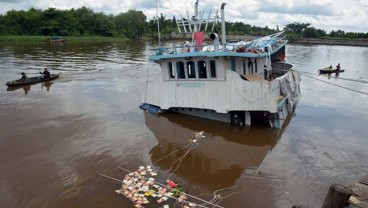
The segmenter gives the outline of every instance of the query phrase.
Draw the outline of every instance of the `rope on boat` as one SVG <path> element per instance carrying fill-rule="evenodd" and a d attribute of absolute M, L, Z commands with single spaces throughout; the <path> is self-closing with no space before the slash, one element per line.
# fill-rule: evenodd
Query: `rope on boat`
<path fill-rule="evenodd" d="M 254 175 L 257 175 L 263 163 L 271 151 L 271 149 L 270 149 L 263 160 L 262 161 L 255 173 Z"/>
<path fill-rule="evenodd" d="M 198 139 L 204 138 L 203 131 L 193 134 L 195 136 L 190 139 L 190 143 L 184 147 L 178 149 L 163 157 L 155 161 L 153 164 L 155 164 L 160 161 L 181 150 L 188 148 L 184 154 L 173 162 L 170 167 L 165 173 L 168 173 L 173 167 L 175 163 L 179 162 L 175 169 L 170 175 L 168 178 L 169 180 L 171 177 L 180 166 L 182 162 L 182 161 L 189 152 L 198 146 Z"/>
<path fill-rule="evenodd" d="M 174 151 L 171 153 L 157 160 L 153 163 L 153 165 L 162 160 L 177 152 L 190 146 L 192 144 L 190 143 L 184 147 L 181 148 L 176 150 L 177 151 Z"/>
<path fill-rule="evenodd" d="M 145 85 L 144 102 L 146 102 L 146 95 L 147 97 L 146 93 L 148 84 L 148 78 L 150 66 L 150 62 L 148 59 L 147 67 L 146 78 L 145 83 L 146 81 Z"/>
<path fill-rule="evenodd" d="M 194 144 L 194 146 L 189 147 L 189 148 L 185 154 L 177 159 L 177 160 L 174 161 L 170 167 L 171 168 L 164 173 L 168 173 L 172 168 L 173 166 L 176 162 L 180 162 L 179 163 L 175 169 L 170 175 L 168 178 L 169 180 L 171 177 L 180 166 L 182 161 L 189 152 L 198 146 L 198 143 L 196 142 L 192 142 L 189 144 Z"/>
<path fill-rule="evenodd" d="M 247 188 L 248 187 L 244 187 L 244 188 L 238 191 L 236 191 L 227 195 L 223 197 L 220 195 L 225 191 L 235 189 L 233 188 L 227 188 L 219 189 L 213 192 L 213 197 L 209 202 L 217 204 L 221 202 L 222 200 L 227 198 L 233 195 L 238 194 L 246 190 Z M 201 205 L 203 205 L 207 204 L 205 203 L 203 204 Z"/>

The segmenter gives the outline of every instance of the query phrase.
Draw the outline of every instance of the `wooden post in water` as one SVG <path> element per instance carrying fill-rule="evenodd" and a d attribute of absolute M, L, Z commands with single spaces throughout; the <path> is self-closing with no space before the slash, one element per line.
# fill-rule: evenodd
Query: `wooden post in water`
<path fill-rule="evenodd" d="M 322 208 L 344 208 L 348 205 L 348 201 L 350 197 L 352 194 L 352 190 L 349 188 L 345 186 L 337 184 L 332 184 L 334 185 L 331 185 L 324 201 Z"/>

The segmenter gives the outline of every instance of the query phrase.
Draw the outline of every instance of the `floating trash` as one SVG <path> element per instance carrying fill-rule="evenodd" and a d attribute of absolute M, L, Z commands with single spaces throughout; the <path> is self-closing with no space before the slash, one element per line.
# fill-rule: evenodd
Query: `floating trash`
<path fill-rule="evenodd" d="M 166 184 L 162 184 L 156 181 L 155 177 L 159 174 L 150 166 L 139 166 L 137 171 L 131 172 L 121 167 L 118 167 L 128 172 L 122 180 L 117 179 L 100 173 L 100 175 L 113 180 L 121 182 L 122 184 L 121 188 L 115 191 L 117 194 L 122 195 L 129 199 L 133 202 L 135 208 L 144 208 L 145 204 L 153 203 L 159 207 L 170 208 L 170 207 L 167 203 L 170 198 L 175 201 L 175 207 L 180 206 L 183 208 L 190 208 L 199 207 L 206 208 L 208 205 L 214 208 L 224 208 L 216 203 L 213 203 L 213 200 L 209 201 L 204 200 L 184 192 L 182 187 L 177 182 L 167 179 Z M 195 132 L 193 137 L 187 141 L 191 142 L 185 147 L 189 150 L 181 157 L 185 157 L 187 153 L 198 145 L 198 140 L 205 138 L 204 131 L 199 132 Z M 200 202 L 203 204 L 198 204 L 188 201 L 189 197 L 194 201 Z M 168 156 L 165 157 L 158 160 L 158 161 L 163 159 Z"/>
<path fill-rule="evenodd" d="M 154 177 L 158 174 L 149 166 L 139 166 L 138 170 L 125 175 L 121 188 L 115 191 L 117 194 L 122 195 L 131 200 L 136 208 L 143 208 L 143 204 L 148 204 L 151 202 L 148 200 L 155 200 L 158 204 L 162 204 L 170 199 L 174 199 L 181 203 L 183 207 L 194 207 L 196 206 L 192 203 L 187 202 L 188 196 L 184 193 L 182 189 L 178 184 L 171 180 L 166 180 L 167 186 L 166 188 L 163 184 L 159 185 L 157 184 Z M 164 205 L 164 207 L 169 207 L 169 205 Z"/>

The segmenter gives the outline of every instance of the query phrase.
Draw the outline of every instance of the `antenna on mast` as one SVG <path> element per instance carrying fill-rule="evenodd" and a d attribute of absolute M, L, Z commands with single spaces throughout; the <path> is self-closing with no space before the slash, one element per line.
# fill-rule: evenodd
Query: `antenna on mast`
<path fill-rule="evenodd" d="M 188 11 L 187 12 L 187 19 L 183 18 L 180 14 L 180 19 L 176 19 L 176 23 L 178 28 L 179 33 L 197 32 L 201 31 L 201 28 L 203 24 L 204 26 L 204 31 L 208 30 L 209 28 L 212 32 L 214 29 L 214 27 L 216 23 L 217 23 L 219 18 L 218 13 L 218 9 L 216 13 L 212 18 L 211 15 L 211 10 L 210 10 L 207 18 L 204 17 L 204 11 L 199 11 L 198 7 L 199 1 L 200 0 L 196 0 L 195 2 L 194 9 L 194 14 L 191 18 Z M 209 24 L 213 23 L 211 24 L 213 24 L 211 28 L 208 27 Z"/>
<path fill-rule="evenodd" d="M 158 9 L 158 0 L 156 0 L 156 14 L 157 24 L 158 36 L 159 46 L 161 46 L 160 37 L 160 28 L 159 24 Z"/>

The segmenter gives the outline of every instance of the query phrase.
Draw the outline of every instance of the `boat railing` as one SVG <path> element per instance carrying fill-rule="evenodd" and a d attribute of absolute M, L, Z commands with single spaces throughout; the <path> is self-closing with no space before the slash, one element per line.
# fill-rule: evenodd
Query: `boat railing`
<path fill-rule="evenodd" d="M 268 53 L 282 45 L 286 44 L 284 40 L 279 40 L 274 42 L 261 42 L 256 43 L 252 42 L 237 43 L 217 44 L 204 44 L 200 46 L 190 45 L 182 44 L 184 45 L 176 45 L 169 47 L 161 47 L 156 49 L 156 56 L 174 54 L 181 54 L 193 52 L 223 52 L 246 53 Z"/>
<path fill-rule="evenodd" d="M 169 47 L 161 47 L 156 49 L 156 56 L 164 55 L 177 54 L 181 54 L 193 52 L 223 52 L 246 53 L 254 53 L 258 54 L 267 53 L 271 52 L 280 46 L 285 44 L 287 40 L 283 38 L 278 39 L 262 40 L 255 40 L 246 42 L 242 41 L 236 43 L 218 44 L 205 44 L 198 46 L 191 44 L 187 44 L 185 43 L 180 45 L 176 45 Z"/>

